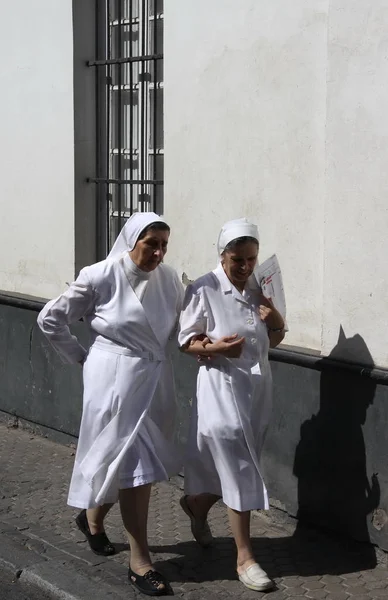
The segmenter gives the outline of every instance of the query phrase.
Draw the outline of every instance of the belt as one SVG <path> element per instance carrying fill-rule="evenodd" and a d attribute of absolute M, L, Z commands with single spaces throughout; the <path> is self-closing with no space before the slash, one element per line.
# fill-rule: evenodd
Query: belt
<path fill-rule="evenodd" d="M 113 353 L 127 356 L 137 358 L 142 358 L 147 360 L 151 362 L 158 362 L 167 360 L 166 354 L 159 352 L 146 351 L 138 350 L 131 350 L 123 346 L 120 346 L 116 344 L 110 344 L 98 341 L 97 341 L 92 344 L 91 349 L 96 348 Z"/>

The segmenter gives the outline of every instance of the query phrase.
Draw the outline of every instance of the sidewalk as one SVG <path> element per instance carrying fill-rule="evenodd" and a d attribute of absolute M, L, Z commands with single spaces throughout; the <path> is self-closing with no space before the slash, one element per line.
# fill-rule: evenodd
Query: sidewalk
<path fill-rule="evenodd" d="M 149 525 L 149 537 L 155 565 L 170 579 L 176 596 L 194 600 L 210 600 L 214 598 L 250 598 L 274 600 L 299 600 L 303 598 L 333 600 L 359 600 L 388 599 L 388 572 L 385 555 L 369 546 L 332 538 L 316 531 L 295 527 L 295 521 L 275 510 L 253 517 L 252 528 L 256 555 L 260 563 L 276 581 L 277 589 L 266 595 L 249 591 L 238 582 L 234 573 L 234 550 L 224 506 L 218 504 L 211 513 L 210 524 L 217 539 L 212 549 L 202 550 L 192 539 L 188 520 L 179 507 L 181 479 L 171 482 L 155 486 L 152 496 Z M 25 431 L 0 425 L 0 564 L 13 569 L 21 577 L 37 583 L 62 600 L 86 600 L 143 598 L 127 582 L 126 564 L 128 559 L 126 542 L 117 507 L 112 510 L 107 520 L 107 533 L 119 550 L 118 554 L 108 559 L 96 556 L 89 551 L 82 535 L 74 526 L 76 511 L 66 506 L 67 489 L 74 458 L 74 449 L 56 444 Z"/>

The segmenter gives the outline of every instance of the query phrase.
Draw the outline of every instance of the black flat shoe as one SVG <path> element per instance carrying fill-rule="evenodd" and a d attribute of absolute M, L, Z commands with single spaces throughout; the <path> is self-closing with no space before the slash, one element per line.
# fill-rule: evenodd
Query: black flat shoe
<path fill-rule="evenodd" d="M 128 571 L 128 577 L 129 581 L 137 590 L 146 595 L 151 596 L 173 595 L 172 589 L 168 581 L 158 572 L 154 570 L 150 570 L 143 576 L 138 575 L 129 568 Z"/>
<path fill-rule="evenodd" d="M 107 556 L 113 555 L 115 552 L 115 547 L 111 543 L 108 538 L 105 532 L 95 534 L 91 534 L 86 514 L 86 510 L 82 510 L 76 518 L 75 520 L 77 525 L 80 530 L 86 537 L 90 547 L 93 552 L 98 555 Z"/>

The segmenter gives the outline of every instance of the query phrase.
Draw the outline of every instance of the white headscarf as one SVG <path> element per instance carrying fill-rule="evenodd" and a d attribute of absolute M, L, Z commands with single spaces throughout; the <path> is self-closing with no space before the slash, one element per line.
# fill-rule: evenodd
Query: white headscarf
<path fill-rule="evenodd" d="M 145 212 L 141 213 L 135 213 L 128 219 L 116 240 L 108 256 L 109 259 L 117 259 L 121 257 L 124 252 L 133 250 L 141 233 L 145 228 L 153 223 L 158 222 L 165 223 L 165 221 L 154 212 Z"/>
<path fill-rule="evenodd" d="M 228 244 L 235 239 L 246 236 L 254 238 L 259 242 L 259 234 L 257 226 L 255 224 L 251 223 L 245 218 L 239 218 L 225 223 L 221 229 L 218 239 L 217 247 L 219 256 L 222 254 Z"/>

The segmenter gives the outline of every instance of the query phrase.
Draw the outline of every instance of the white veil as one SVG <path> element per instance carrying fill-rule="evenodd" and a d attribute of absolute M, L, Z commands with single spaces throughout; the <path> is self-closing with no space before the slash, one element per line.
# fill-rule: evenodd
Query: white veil
<path fill-rule="evenodd" d="M 154 212 L 146 212 L 142 213 L 135 213 L 128 219 L 117 238 L 107 258 L 112 259 L 120 258 L 125 251 L 131 251 L 135 246 L 139 236 L 144 229 L 153 223 L 160 222 L 166 224 L 165 220 L 160 217 Z"/>

